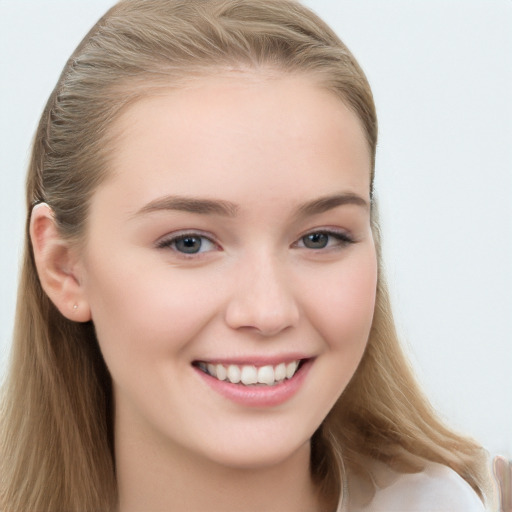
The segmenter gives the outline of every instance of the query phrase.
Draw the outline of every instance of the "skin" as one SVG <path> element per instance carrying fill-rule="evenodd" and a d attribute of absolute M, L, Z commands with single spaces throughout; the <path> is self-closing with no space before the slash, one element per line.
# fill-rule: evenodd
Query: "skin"
<path fill-rule="evenodd" d="M 84 248 L 79 252 L 60 241 L 47 208 L 39 208 L 33 213 L 32 230 L 36 260 L 47 292 L 63 314 L 78 321 L 92 320 L 114 385 L 116 457 L 121 511 L 208 510 L 310 511 L 324 507 L 311 481 L 309 471 L 310 439 L 350 380 L 365 350 L 373 315 L 377 274 L 376 254 L 370 226 L 369 188 L 370 158 L 362 127 L 357 117 L 341 101 L 306 77 L 286 76 L 269 78 L 257 73 L 203 79 L 194 86 L 145 98 L 130 106 L 113 125 L 118 140 L 111 156 L 112 173 L 93 195 Z M 294 395 L 278 405 L 256 407 L 233 402 L 211 387 L 192 363 L 260 360 L 309 359 L 309 370 Z M 161 199 L 170 196 L 230 202 L 230 213 L 190 211 L 164 207 Z M 183 255 L 174 238 L 185 233 L 202 236 L 200 253 Z M 352 198 L 328 205 L 324 211 L 302 211 L 301 206 L 332 195 Z M 332 231 L 324 248 L 308 248 L 306 234 Z"/>
<path fill-rule="evenodd" d="M 496 456 L 493 462 L 493 470 L 497 481 L 500 506 L 500 512 L 512 512 L 512 461 L 508 460 L 500 456 Z"/>

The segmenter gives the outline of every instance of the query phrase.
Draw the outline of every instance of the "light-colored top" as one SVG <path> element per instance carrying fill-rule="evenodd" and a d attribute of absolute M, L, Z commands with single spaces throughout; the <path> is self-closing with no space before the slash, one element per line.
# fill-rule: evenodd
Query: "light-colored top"
<path fill-rule="evenodd" d="M 397 474 L 386 482 L 387 486 L 381 487 L 377 484 L 376 492 L 370 503 L 359 506 L 350 505 L 350 507 L 340 505 L 337 512 L 484 512 L 485 508 L 482 502 L 469 484 L 450 468 L 439 464 L 429 463 L 423 472 L 408 474 Z"/>

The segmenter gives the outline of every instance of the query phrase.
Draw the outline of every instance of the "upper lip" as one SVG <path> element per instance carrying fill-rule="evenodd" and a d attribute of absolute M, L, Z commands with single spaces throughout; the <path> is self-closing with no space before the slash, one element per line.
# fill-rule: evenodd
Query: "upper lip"
<path fill-rule="evenodd" d="M 195 363 L 203 362 L 209 364 L 235 365 L 239 366 L 250 365 L 257 366 L 257 367 L 270 365 L 271 366 L 275 366 L 282 363 L 288 363 L 300 360 L 310 359 L 313 357 L 304 354 L 300 354 L 284 354 L 281 356 L 265 356 L 259 355 L 239 357 L 215 357 L 199 358 L 192 361 Z"/>

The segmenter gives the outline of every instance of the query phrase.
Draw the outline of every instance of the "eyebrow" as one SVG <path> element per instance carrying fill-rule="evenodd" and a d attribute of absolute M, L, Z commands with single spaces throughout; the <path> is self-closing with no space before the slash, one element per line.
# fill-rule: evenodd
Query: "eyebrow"
<path fill-rule="evenodd" d="M 306 203 L 302 205 L 298 208 L 298 212 L 299 216 L 307 216 L 319 214 L 330 210 L 339 206 L 348 205 L 355 205 L 363 208 L 369 211 L 370 205 L 366 200 L 360 196 L 352 193 L 346 193 L 342 194 L 338 194 L 322 197 Z"/>
<path fill-rule="evenodd" d="M 237 205 L 231 202 L 222 200 L 217 200 L 187 197 L 183 196 L 168 196 L 156 199 L 147 204 L 138 211 L 136 215 L 165 210 L 174 210 L 200 214 L 215 214 L 230 217 L 235 217 L 239 209 Z"/>
<path fill-rule="evenodd" d="M 174 210 L 206 215 L 213 214 L 229 217 L 235 217 L 240 209 L 238 205 L 229 201 L 214 199 L 200 198 L 196 198 L 184 196 L 167 196 L 153 200 L 137 211 L 136 216 L 149 213 L 160 211 Z M 307 202 L 299 206 L 296 211 L 296 216 L 306 216 L 317 215 L 343 205 L 355 205 L 368 210 L 370 209 L 369 203 L 360 196 L 352 193 L 343 193 L 323 197 Z"/>

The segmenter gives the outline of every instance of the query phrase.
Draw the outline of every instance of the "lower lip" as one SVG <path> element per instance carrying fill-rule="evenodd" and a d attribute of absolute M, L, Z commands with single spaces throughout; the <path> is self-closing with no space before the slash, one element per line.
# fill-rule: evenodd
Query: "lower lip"
<path fill-rule="evenodd" d="M 198 368 L 194 368 L 200 376 L 213 390 L 232 401 L 239 404 L 249 407 L 273 407 L 284 403 L 291 399 L 300 389 L 313 363 L 313 359 L 307 359 L 301 366 L 291 379 L 287 379 L 280 383 L 273 386 L 261 385 L 252 385 L 246 386 L 242 384 L 234 384 L 227 381 L 221 381 L 211 376 Z"/>

